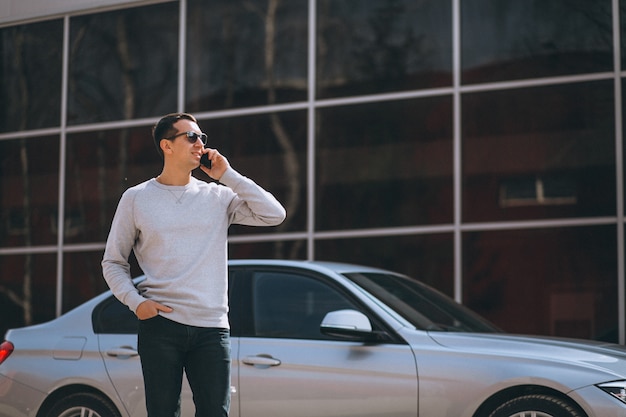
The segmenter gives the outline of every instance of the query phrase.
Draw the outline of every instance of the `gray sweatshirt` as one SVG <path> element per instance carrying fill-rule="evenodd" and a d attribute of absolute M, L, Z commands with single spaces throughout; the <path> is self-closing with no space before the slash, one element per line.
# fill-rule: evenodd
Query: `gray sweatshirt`
<path fill-rule="evenodd" d="M 115 296 L 134 312 L 143 301 L 151 299 L 174 309 L 171 313 L 159 312 L 162 316 L 183 324 L 201 327 L 229 328 L 228 313 L 227 231 L 230 224 L 269 226 L 281 224 L 285 217 L 285 210 L 275 198 L 252 181 L 229 167 L 220 180 L 222 185 L 200 181 L 193 177 L 187 186 L 166 186 L 153 179 L 128 189 L 121 197 L 111 227 L 102 263 L 104 278 Z M 146 277 L 136 290 L 131 280 L 128 259 L 132 249 Z"/>

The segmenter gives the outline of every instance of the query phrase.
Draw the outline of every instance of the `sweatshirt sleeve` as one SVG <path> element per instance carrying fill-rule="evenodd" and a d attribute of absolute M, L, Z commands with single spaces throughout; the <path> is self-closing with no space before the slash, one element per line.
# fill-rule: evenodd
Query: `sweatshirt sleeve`
<path fill-rule="evenodd" d="M 230 188 L 235 194 L 228 208 L 229 220 L 231 224 L 239 224 L 253 226 L 275 226 L 281 224 L 284 220 L 286 216 L 286 212 L 284 208 L 276 199 L 272 194 L 266 191 L 250 179 L 240 174 L 231 167 L 229 167 L 220 179 L 220 182 Z"/>
<path fill-rule="evenodd" d="M 139 304 L 146 300 L 138 292 L 133 283 L 130 273 L 130 265 L 128 261 L 129 256 L 133 248 L 138 232 L 134 222 L 133 207 L 134 194 L 127 190 L 120 199 L 112 224 L 107 241 L 102 263 L 103 276 L 112 292 L 122 303 L 126 305 L 135 313 Z"/>

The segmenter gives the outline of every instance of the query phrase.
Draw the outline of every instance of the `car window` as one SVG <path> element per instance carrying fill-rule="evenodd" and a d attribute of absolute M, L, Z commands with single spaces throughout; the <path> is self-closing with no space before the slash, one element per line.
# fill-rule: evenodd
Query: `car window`
<path fill-rule="evenodd" d="M 104 334 L 137 334 L 138 320 L 132 311 L 113 296 L 111 296 L 97 306 L 94 310 L 92 318 L 94 332 Z"/>
<path fill-rule="evenodd" d="M 372 295 L 380 300 L 418 328 L 433 331 L 484 332 L 499 332 L 499 329 L 475 313 L 441 293 L 417 281 L 394 274 L 384 273 L 350 273 L 344 275 Z"/>
<path fill-rule="evenodd" d="M 299 339 L 330 339 L 321 333 L 319 327 L 326 313 L 337 310 L 346 309 L 355 309 L 355 305 L 331 286 L 314 278 L 290 273 L 268 272 L 256 272 L 253 276 L 253 287 L 254 336 L 259 337 L 294 338 Z"/>

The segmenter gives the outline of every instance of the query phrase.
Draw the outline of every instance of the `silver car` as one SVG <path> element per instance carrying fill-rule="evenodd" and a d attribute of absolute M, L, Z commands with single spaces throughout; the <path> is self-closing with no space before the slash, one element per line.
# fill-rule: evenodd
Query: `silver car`
<path fill-rule="evenodd" d="M 447 297 L 413 279 L 392 272 L 360 266 L 317 262 L 240 260 L 230 262 L 230 287 L 232 339 L 232 384 L 231 417 L 323 417 L 327 416 L 380 417 L 559 417 L 626 416 L 626 348 L 611 344 L 505 334 Z M 145 417 L 143 385 L 137 353 L 136 317 L 107 292 L 48 323 L 8 331 L 0 349 L 0 415 L 15 417 Z M 195 415 L 189 389 L 186 385 L 182 397 L 183 416 Z"/>

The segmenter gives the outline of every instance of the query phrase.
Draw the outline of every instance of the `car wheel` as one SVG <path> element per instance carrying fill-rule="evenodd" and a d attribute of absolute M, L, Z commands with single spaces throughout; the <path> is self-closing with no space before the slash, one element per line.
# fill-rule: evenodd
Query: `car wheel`
<path fill-rule="evenodd" d="M 64 397 L 54 404 L 45 415 L 45 417 L 120 417 L 120 414 L 114 406 L 106 399 L 96 394 L 90 393 L 75 393 Z"/>
<path fill-rule="evenodd" d="M 585 417 L 578 409 L 573 407 L 567 402 L 557 397 L 550 395 L 544 395 L 534 394 L 532 395 L 527 395 L 512 399 L 499 406 L 489 417 Z"/>

